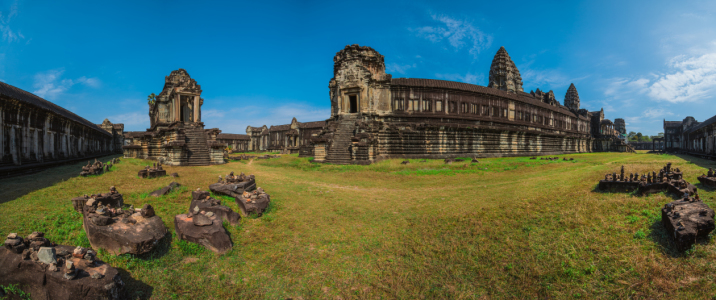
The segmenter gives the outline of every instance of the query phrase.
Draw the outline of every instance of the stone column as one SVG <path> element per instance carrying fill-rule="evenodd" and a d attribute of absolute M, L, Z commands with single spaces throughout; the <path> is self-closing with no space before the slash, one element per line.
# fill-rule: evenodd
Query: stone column
<path fill-rule="evenodd" d="M 176 121 L 181 121 L 180 116 L 181 118 L 180 108 L 181 110 L 180 99 L 180 95 L 178 94 L 176 94 L 176 96 L 174 100 L 174 115 L 175 113 L 173 120 Z"/>
<path fill-rule="evenodd" d="M 200 100 L 200 96 L 194 96 L 194 122 L 199 122 L 201 121 L 200 114 L 201 116 Z"/>

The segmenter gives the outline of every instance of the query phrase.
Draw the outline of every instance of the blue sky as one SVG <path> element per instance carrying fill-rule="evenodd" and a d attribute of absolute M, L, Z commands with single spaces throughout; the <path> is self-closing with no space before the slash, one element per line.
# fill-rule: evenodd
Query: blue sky
<path fill-rule="evenodd" d="M 716 87 L 716 1 L 479 1 L 459 2 L 413 1 L 379 2 L 307 1 L 281 2 L 259 1 L 67 1 L 46 1 L 0 0 L 0 80 L 37 94 L 98 124 L 105 118 L 126 124 L 126 131 L 145 130 L 148 126 L 147 94 L 161 92 L 165 77 L 173 70 L 183 67 L 203 87 L 203 120 L 208 128 L 219 127 L 224 133 L 245 133 L 246 126 L 289 124 L 292 117 L 305 122 L 326 119 L 329 115 L 328 81 L 332 76 L 333 56 L 347 44 L 368 45 L 384 55 L 388 73 L 396 77 L 445 79 L 487 86 L 490 61 L 500 46 L 505 46 L 521 73 L 525 90 L 553 90 L 561 102 L 570 83 L 576 84 L 584 108 L 594 111 L 604 107 L 607 119 L 626 118 L 627 130 L 652 135 L 662 131 L 662 120 L 681 120 L 688 115 L 702 121 L 716 114 L 713 104 Z"/>

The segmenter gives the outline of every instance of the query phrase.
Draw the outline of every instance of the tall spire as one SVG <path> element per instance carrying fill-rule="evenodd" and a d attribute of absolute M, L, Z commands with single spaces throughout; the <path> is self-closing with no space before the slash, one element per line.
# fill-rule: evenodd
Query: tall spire
<path fill-rule="evenodd" d="M 572 83 L 569 87 L 565 96 L 564 101 L 564 105 L 568 108 L 573 111 L 578 111 L 580 108 L 580 101 L 578 93 L 576 88 L 574 84 Z"/>
<path fill-rule="evenodd" d="M 512 92 L 523 91 L 522 80 L 519 72 L 514 63 L 503 46 L 497 52 L 493 59 L 489 74 L 489 82 L 488 87 L 499 89 L 505 91 Z"/>

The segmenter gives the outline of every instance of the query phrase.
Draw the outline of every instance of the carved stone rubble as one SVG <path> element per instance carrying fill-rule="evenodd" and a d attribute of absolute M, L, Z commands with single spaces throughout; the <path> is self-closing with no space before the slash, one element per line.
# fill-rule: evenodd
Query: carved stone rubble
<path fill-rule="evenodd" d="M 626 176 L 623 165 L 619 174 L 614 173 L 605 175 L 605 179 L 599 181 L 599 189 L 612 191 L 627 192 L 636 191 L 641 195 L 646 195 L 661 192 L 670 192 L 674 194 L 678 197 L 682 197 L 690 195 L 697 195 L 698 189 L 693 185 L 683 179 L 683 173 L 677 168 L 672 170 L 672 165 L 670 162 L 658 172 L 660 173 L 653 172 L 640 175 L 637 173 Z"/>
<path fill-rule="evenodd" d="M 219 181 L 209 186 L 211 192 L 218 194 L 225 195 L 236 198 L 240 195 L 245 191 L 251 191 L 256 188 L 256 184 L 254 175 L 246 176 L 243 172 L 238 176 L 234 175 L 234 172 L 232 172 L 223 179 L 219 175 Z"/>
<path fill-rule="evenodd" d="M 227 206 L 221 205 L 221 201 L 210 197 L 210 193 L 207 191 L 202 191 L 197 189 L 197 190 L 192 192 L 192 201 L 190 205 L 189 211 L 193 212 L 198 210 L 201 211 L 211 212 L 221 220 L 229 222 L 232 225 L 238 225 L 241 218 L 239 214 Z"/>
<path fill-rule="evenodd" d="M 152 166 L 146 166 L 145 169 L 141 170 L 137 173 L 140 178 L 154 178 L 164 176 L 166 176 L 166 170 L 163 169 L 161 163 L 156 163 Z"/>
<path fill-rule="evenodd" d="M 258 187 L 257 189 L 251 192 L 246 191 L 237 197 L 236 198 L 236 202 L 241 210 L 243 215 L 246 216 L 250 214 L 256 214 L 260 217 L 268 207 L 270 203 L 270 197 L 262 188 Z"/>
<path fill-rule="evenodd" d="M 181 186 L 179 183 L 175 182 L 171 182 L 168 186 L 162 188 L 154 191 L 150 193 L 150 195 L 156 197 L 160 197 L 165 195 L 169 193 L 175 189 Z"/>
<path fill-rule="evenodd" d="M 97 202 L 101 202 L 106 205 L 111 205 L 111 207 L 120 208 L 124 205 L 122 194 L 118 193 L 113 185 L 108 193 L 95 194 L 89 195 L 85 195 L 78 197 L 72 199 L 73 207 L 78 213 L 83 213 L 83 208 L 89 199 L 93 199 Z"/>
<path fill-rule="evenodd" d="M 91 163 L 88 161 L 87 165 L 82 167 L 82 172 L 79 174 L 84 177 L 85 177 L 89 175 L 98 175 L 110 170 L 111 167 L 119 161 L 115 158 L 110 162 L 106 164 L 102 163 L 102 162 L 95 159 L 94 163 Z"/>
<path fill-rule="evenodd" d="M 174 220 L 176 233 L 179 238 L 193 243 L 197 243 L 216 253 L 221 254 L 225 253 L 231 249 L 232 243 L 228 234 L 222 223 L 222 216 L 216 214 L 211 210 L 215 210 L 217 205 L 211 206 L 212 202 L 210 199 L 203 198 L 207 201 L 200 203 L 194 202 L 202 200 L 192 200 L 192 209 L 186 214 L 176 215 Z M 200 191 L 193 195 L 198 198 L 209 193 Z M 225 210 L 217 209 L 221 212 L 226 212 Z M 201 208 L 204 205 L 205 209 Z"/>
<path fill-rule="evenodd" d="M 0 250 L 0 286 L 7 286 L 12 284 L 19 285 L 35 299 L 119 299 L 125 285 L 119 274 L 118 270 L 99 260 L 94 250 L 54 244 L 45 238 L 42 232 L 34 232 L 24 239 L 15 233 L 8 235 L 4 243 L 5 247 Z"/>
<path fill-rule="evenodd" d="M 677 249 L 680 251 L 688 250 L 695 243 L 697 238 L 701 237 L 705 237 L 715 228 L 714 219 L 714 210 L 700 200 L 695 197 L 686 197 L 682 199 L 668 203 L 662 208 L 662 223 L 667 231 L 668 235 L 672 236 Z"/>
<path fill-rule="evenodd" d="M 709 187 L 716 188 L 716 172 L 711 168 L 710 167 L 708 173 L 698 177 L 697 179 L 699 180 L 702 185 Z"/>
<path fill-rule="evenodd" d="M 143 254 L 151 251 L 166 234 L 167 230 L 160 217 L 155 215 L 153 207 L 146 203 L 141 210 L 136 210 L 132 207 L 123 210 L 121 206 L 115 206 L 90 198 L 83 207 L 83 226 L 92 247 L 105 249 L 110 253 L 116 255 L 127 253 L 134 254 Z"/>

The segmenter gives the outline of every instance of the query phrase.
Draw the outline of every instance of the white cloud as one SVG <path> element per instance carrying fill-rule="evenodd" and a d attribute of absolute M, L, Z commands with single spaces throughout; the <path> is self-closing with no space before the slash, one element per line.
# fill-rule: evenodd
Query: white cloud
<path fill-rule="evenodd" d="M 149 120 L 148 111 L 137 111 L 106 117 L 113 123 L 123 123 L 125 126 L 125 130 L 130 131 L 139 131 L 146 130 L 143 128 L 148 128 L 150 124 Z"/>
<path fill-rule="evenodd" d="M 567 76 L 556 70 L 539 70 L 525 69 L 521 74 L 523 84 L 533 85 L 537 86 L 546 84 L 552 87 L 556 87 L 565 86 L 569 85 L 571 81 Z"/>
<path fill-rule="evenodd" d="M 455 73 L 450 74 L 438 73 L 434 75 L 438 78 L 451 81 L 458 81 L 472 84 L 476 84 L 481 83 L 484 79 L 484 75 L 480 74 L 481 75 L 477 75 L 470 73 L 463 75 Z"/>
<path fill-rule="evenodd" d="M 10 5 L 9 12 L 0 11 L 0 34 L 3 40 L 9 43 L 20 40 L 25 38 L 21 32 L 12 30 L 9 25 L 13 17 L 17 15 L 18 11 L 18 1 L 16 0 Z"/>
<path fill-rule="evenodd" d="M 390 64 L 386 64 L 386 71 L 390 73 L 394 73 L 405 74 L 407 70 L 413 68 L 417 67 L 417 65 L 415 64 L 409 65 L 400 65 L 396 63 L 388 63 Z"/>
<path fill-rule="evenodd" d="M 673 115 L 673 113 L 662 108 L 648 108 L 643 113 L 644 117 L 654 119 L 663 117 Z"/>
<path fill-rule="evenodd" d="M 716 53 L 711 53 L 700 56 L 688 57 L 682 55 L 678 56 L 672 59 L 668 65 L 675 70 L 669 74 L 657 75 L 657 78 L 649 88 L 648 95 L 655 100 L 666 101 L 674 103 L 698 101 L 711 96 L 716 89 Z"/>
<path fill-rule="evenodd" d="M 436 43 L 447 41 L 449 45 L 457 51 L 467 47 L 471 55 L 476 59 L 480 51 L 489 47 L 492 41 L 492 36 L 484 33 L 476 27 L 470 21 L 462 20 L 443 15 L 432 15 L 432 20 L 442 24 L 434 26 L 427 26 L 411 29 L 419 36 Z"/>
<path fill-rule="evenodd" d="M 33 87 L 36 89 L 32 92 L 40 97 L 53 100 L 77 83 L 83 84 L 90 87 L 97 88 L 101 85 L 100 81 L 96 78 L 88 78 L 83 76 L 74 80 L 70 79 L 61 79 L 64 69 L 56 69 L 38 73 L 34 77 L 34 82 Z"/>

